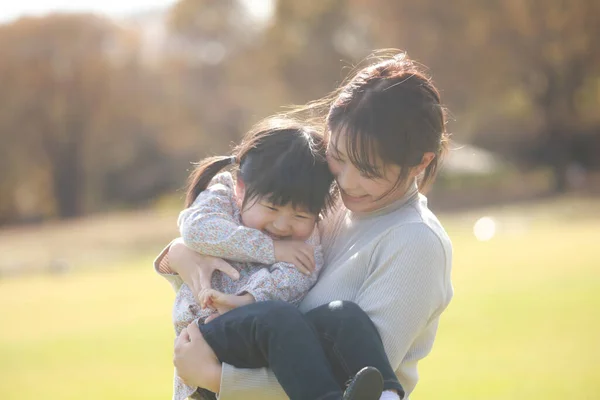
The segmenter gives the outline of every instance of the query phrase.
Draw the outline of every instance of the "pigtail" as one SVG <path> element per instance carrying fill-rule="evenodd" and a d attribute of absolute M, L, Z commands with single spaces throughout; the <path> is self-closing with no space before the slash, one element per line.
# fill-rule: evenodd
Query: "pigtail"
<path fill-rule="evenodd" d="M 223 156 L 213 156 L 205 159 L 199 163 L 197 165 L 195 169 L 189 177 L 186 196 L 185 207 L 189 207 L 195 200 L 199 194 L 207 188 L 210 182 L 221 170 L 235 161 L 235 157 Z"/>

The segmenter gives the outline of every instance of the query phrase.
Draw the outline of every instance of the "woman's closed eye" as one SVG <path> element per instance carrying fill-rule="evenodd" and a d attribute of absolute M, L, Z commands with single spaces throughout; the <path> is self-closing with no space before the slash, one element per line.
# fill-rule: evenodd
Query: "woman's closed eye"
<path fill-rule="evenodd" d="M 344 159 L 337 154 L 332 151 L 333 152 L 328 152 L 327 155 L 335 161 L 339 163 L 345 163 L 345 159 Z"/>
<path fill-rule="evenodd" d="M 364 171 L 360 171 L 359 173 L 361 177 L 366 178 L 364 179 L 378 180 L 382 179 L 382 175 L 376 172 Z"/>

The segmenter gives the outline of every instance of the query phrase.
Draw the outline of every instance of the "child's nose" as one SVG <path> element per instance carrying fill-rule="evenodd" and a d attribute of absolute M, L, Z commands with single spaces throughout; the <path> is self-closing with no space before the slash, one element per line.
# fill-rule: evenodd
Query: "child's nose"
<path fill-rule="evenodd" d="M 273 223 L 273 227 L 279 231 L 279 233 L 284 234 L 289 230 L 290 223 L 289 222 L 289 218 L 288 218 L 284 216 L 280 216 L 274 220 Z"/>

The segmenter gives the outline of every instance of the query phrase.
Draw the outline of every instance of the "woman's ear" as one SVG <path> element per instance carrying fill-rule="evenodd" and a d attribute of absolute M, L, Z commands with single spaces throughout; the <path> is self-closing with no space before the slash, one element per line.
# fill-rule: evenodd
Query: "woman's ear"
<path fill-rule="evenodd" d="M 236 185 L 235 190 L 237 206 L 241 209 L 245 195 L 245 185 L 243 181 L 239 175 L 238 175 L 236 179 Z"/>
<path fill-rule="evenodd" d="M 413 174 L 412 172 L 413 177 L 415 177 L 421 174 L 429 165 L 433 160 L 435 157 L 435 153 L 431 152 L 425 152 L 422 157 L 421 161 L 418 165 L 413 168 Z"/>

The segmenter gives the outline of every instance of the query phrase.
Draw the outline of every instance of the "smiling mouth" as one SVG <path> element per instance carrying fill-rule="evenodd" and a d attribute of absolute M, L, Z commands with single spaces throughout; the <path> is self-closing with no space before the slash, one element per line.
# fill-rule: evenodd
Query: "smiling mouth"
<path fill-rule="evenodd" d="M 355 196 L 351 195 L 346 192 L 342 190 L 341 191 L 343 195 L 351 200 L 355 200 L 356 201 L 361 200 L 367 197 L 368 196 L 367 194 L 360 196 Z"/>
<path fill-rule="evenodd" d="M 284 240 L 290 237 L 291 236 L 287 236 L 277 235 L 265 230 L 264 233 L 271 237 L 274 240 Z"/>

